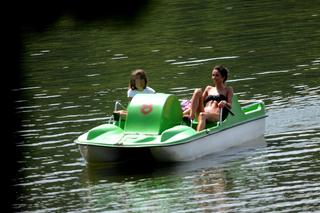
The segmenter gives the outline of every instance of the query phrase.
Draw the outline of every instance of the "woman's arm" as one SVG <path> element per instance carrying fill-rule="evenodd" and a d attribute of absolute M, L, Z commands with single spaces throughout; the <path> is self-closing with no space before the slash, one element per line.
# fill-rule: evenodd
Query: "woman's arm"
<path fill-rule="evenodd" d="M 227 107 L 231 108 L 232 106 L 233 91 L 233 88 L 231 87 L 228 88 L 227 99 L 227 104 L 226 102 Z"/>
<path fill-rule="evenodd" d="M 218 106 L 221 108 L 225 107 L 230 108 L 232 107 L 232 101 L 233 93 L 233 89 L 232 87 L 228 87 L 226 95 L 226 99 L 228 100 L 224 100 L 220 102 L 219 102 Z"/>
<path fill-rule="evenodd" d="M 204 101 L 208 95 L 208 92 L 211 88 L 211 86 L 206 86 L 206 88 L 202 95 L 202 100 Z"/>
<path fill-rule="evenodd" d="M 227 94 L 227 98 L 226 96 L 227 100 L 225 104 L 226 107 L 231 108 L 232 106 L 232 102 L 233 92 L 233 88 L 232 87 L 228 87 Z"/>

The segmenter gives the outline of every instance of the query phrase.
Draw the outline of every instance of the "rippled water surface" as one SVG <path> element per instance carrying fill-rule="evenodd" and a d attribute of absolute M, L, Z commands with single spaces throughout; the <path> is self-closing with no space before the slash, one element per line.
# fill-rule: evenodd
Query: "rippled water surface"
<path fill-rule="evenodd" d="M 115 19 L 83 22 L 72 17 L 64 16 L 43 32 L 24 32 L 23 72 L 21 88 L 12 88 L 21 97 L 16 103 L 16 111 L 23 125 L 18 133 L 23 139 L 17 144 L 21 154 L 15 185 L 18 195 L 14 207 L 17 212 L 97 212 L 101 211 L 122 212 L 305 212 L 320 211 L 320 27 L 320 5 L 313 1 L 213 1 L 194 2 L 179 0 L 171 1 L 152 2 L 139 17 L 129 22 Z M 268 116 L 265 136 L 240 147 L 233 148 L 217 155 L 212 155 L 190 162 L 174 164 L 161 164 L 146 162 L 142 165 L 135 162 L 86 166 L 74 142 L 75 138 L 88 129 L 106 122 L 111 114 L 116 100 L 126 103 L 126 93 L 129 74 L 132 69 L 141 68 L 147 70 L 150 86 L 159 92 L 173 93 L 180 98 L 189 98 L 194 89 L 211 83 L 210 75 L 213 65 L 223 63 L 231 70 L 228 82 L 240 99 L 261 99 L 266 103 Z"/>

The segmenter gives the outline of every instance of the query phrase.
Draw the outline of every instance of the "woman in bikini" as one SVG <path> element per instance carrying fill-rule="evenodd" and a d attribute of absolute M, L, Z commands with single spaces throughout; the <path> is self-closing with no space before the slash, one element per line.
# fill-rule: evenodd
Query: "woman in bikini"
<path fill-rule="evenodd" d="M 227 116 L 230 108 L 231 108 L 232 104 L 233 91 L 232 87 L 226 85 L 225 83 L 228 77 L 228 70 L 224 67 L 222 65 L 218 65 L 213 68 L 212 75 L 212 79 L 214 82 L 215 86 L 207 86 L 204 92 L 200 89 L 196 89 L 193 94 L 189 108 L 188 108 L 183 112 L 184 116 L 189 117 L 192 121 L 197 115 L 198 119 L 197 131 L 200 131 L 204 129 L 206 125 L 206 121 L 219 121 L 220 115 L 220 109 L 223 108 L 222 113 L 222 117 L 223 121 Z"/>

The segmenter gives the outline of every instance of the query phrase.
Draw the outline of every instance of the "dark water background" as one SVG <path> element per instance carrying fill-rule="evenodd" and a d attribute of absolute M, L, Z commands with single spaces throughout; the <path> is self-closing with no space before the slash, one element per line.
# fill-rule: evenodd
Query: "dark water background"
<path fill-rule="evenodd" d="M 270 1 L 199 1 L 192 2 L 184 0 L 153 2 L 133 20 L 114 19 L 87 21 L 78 20 L 71 16 L 64 16 L 41 32 L 28 32 L 23 34 L 23 42 L 21 86 L 12 90 L 22 97 L 15 101 L 15 109 L 23 127 L 16 133 L 23 139 L 16 145 L 21 152 L 14 187 L 18 195 L 14 205 L 15 212 L 98 212 L 102 211 L 119 212 L 305 212 L 320 211 L 320 24 L 320 4 L 312 0 Z M 112 112 L 116 99 L 126 103 L 126 95 L 129 73 L 136 68 L 144 68 L 148 74 L 150 86 L 159 92 L 172 93 L 181 98 L 189 98 L 194 89 L 212 83 L 210 78 L 212 67 L 216 64 L 225 64 L 230 70 L 229 84 L 240 99 L 261 99 L 265 101 L 268 112 L 265 137 L 259 139 L 253 144 L 231 149 L 218 155 L 208 156 L 192 162 L 173 164 L 113 164 L 86 167 L 73 140 L 83 132 L 107 121 Z"/>

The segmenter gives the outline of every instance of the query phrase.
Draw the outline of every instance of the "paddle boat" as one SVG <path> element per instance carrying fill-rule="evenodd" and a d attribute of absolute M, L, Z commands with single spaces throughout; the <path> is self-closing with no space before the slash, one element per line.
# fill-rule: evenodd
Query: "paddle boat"
<path fill-rule="evenodd" d="M 139 158 L 142 156 L 147 156 L 157 161 L 168 162 L 190 161 L 213 153 L 221 152 L 231 147 L 236 146 L 255 139 L 264 135 L 266 114 L 265 107 L 263 101 L 258 100 L 240 104 L 236 95 L 233 96 L 231 112 L 225 119 L 217 122 L 207 122 L 206 128 L 201 131 L 196 131 L 197 121 L 188 122 L 188 120 L 183 119 L 183 115 L 180 102 L 176 96 L 171 94 L 158 93 L 154 94 L 137 94 L 132 100 L 127 108 L 127 116 L 124 118 L 115 114 L 111 117 L 110 121 L 93 128 L 87 132 L 79 136 L 75 141 L 78 146 L 83 157 L 87 163 L 92 163 L 111 162 Z"/>

